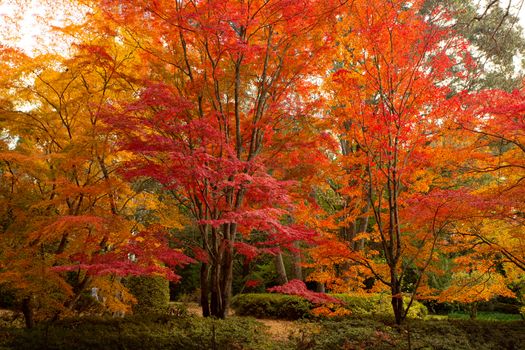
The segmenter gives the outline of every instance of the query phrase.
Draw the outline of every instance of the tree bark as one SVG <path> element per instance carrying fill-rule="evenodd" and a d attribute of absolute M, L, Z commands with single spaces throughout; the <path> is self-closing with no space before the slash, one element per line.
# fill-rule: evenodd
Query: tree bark
<path fill-rule="evenodd" d="M 302 262 L 301 255 L 299 249 L 300 248 L 298 243 L 293 244 L 297 250 L 292 252 L 292 262 L 293 260 L 292 266 L 293 270 L 292 271 L 292 275 L 294 279 L 303 280 L 302 268 L 301 263 Z"/>
<path fill-rule="evenodd" d="M 22 312 L 24 316 L 26 327 L 27 328 L 33 328 L 34 326 L 34 314 L 33 309 L 31 303 L 31 297 L 27 297 L 22 300 Z"/>
<path fill-rule="evenodd" d="M 219 317 L 220 312 L 221 302 L 220 298 L 221 296 L 219 282 L 220 269 L 220 265 L 215 261 L 211 265 L 210 288 L 211 291 L 210 296 L 210 308 L 211 316 Z"/>
<path fill-rule="evenodd" d="M 222 303 L 220 313 L 218 317 L 223 319 L 227 317 L 229 312 L 231 296 L 232 292 L 233 272 L 233 263 L 234 247 L 232 242 L 226 242 L 227 246 L 224 253 L 222 266 L 221 293 Z M 232 235 L 231 234 L 236 228 L 230 226 L 230 240 Z M 236 224 L 231 224 L 233 226 Z"/>
<path fill-rule="evenodd" d="M 201 287 L 200 296 L 200 300 L 202 309 L 202 313 L 203 317 L 210 317 L 209 292 L 209 265 L 206 263 L 201 263 L 200 276 L 200 283 Z"/>
<path fill-rule="evenodd" d="M 275 255 L 274 260 L 277 274 L 278 278 L 278 283 L 281 285 L 285 284 L 289 281 L 288 280 L 284 263 L 282 255 L 282 252 L 280 252 Z"/>
<path fill-rule="evenodd" d="M 471 320 L 473 320 L 477 319 L 478 303 L 476 302 L 472 302 L 469 308 L 469 315 Z"/>
<path fill-rule="evenodd" d="M 404 312 L 403 301 L 401 293 L 401 285 L 396 276 L 392 276 L 391 284 L 391 302 L 393 309 L 396 324 L 401 325 L 404 319 L 403 314 Z"/>

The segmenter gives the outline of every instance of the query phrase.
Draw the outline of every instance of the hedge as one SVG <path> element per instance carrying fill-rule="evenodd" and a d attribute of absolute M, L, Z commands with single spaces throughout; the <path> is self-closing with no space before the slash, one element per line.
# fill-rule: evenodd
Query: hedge
<path fill-rule="evenodd" d="M 145 276 L 135 277 L 127 278 L 126 285 L 130 292 L 134 295 L 138 302 L 133 307 L 133 313 L 138 314 L 161 313 L 168 309 L 170 298 L 169 281 L 163 277 L 159 276 Z"/>
<path fill-rule="evenodd" d="M 225 320 L 195 317 L 173 317 L 165 315 L 149 316 L 140 315 L 121 318 L 79 318 L 39 324 L 33 329 L 0 329 L 0 350 L 14 350 L 45 349 L 49 350 L 126 349 L 160 350 L 175 349 L 200 350 L 200 349 L 233 350 L 253 349 L 262 350 L 290 350 L 294 349 L 311 350 L 353 349 L 386 350 L 404 350 L 409 348 L 408 341 L 410 336 L 411 349 L 461 350 L 522 349 L 525 342 L 525 322 L 520 321 L 510 322 L 419 320 L 407 320 L 406 324 L 399 326 L 394 325 L 392 320 L 386 322 L 376 318 L 351 318 L 337 321 L 329 320 L 317 320 L 313 322 L 298 321 L 291 327 L 292 333 L 288 338 L 271 339 L 264 325 L 251 318 L 232 317 Z"/>
<path fill-rule="evenodd" d="M 353 315 L 366 316 L 370 315 L 375 316 L 380 316 L 389 315 L 393 316 L 393 312 L 391 302 L 391 296 L 387 294 L 382 294 L 360 295 L 359 296 L 344 294 L 337 294 L 332 295 L 345 303 L 345 308 L 351 311 Z M 416 318 L 423 319 L 428 313 L 426 306 L 419 302 L 414 300 L 409 311 L 408 316 L 410 318 Z M 409 298 L 404 297 L 404 304 L 405 306 L 409 303 Z"/>
<path fill-rule="evenodd" d="M 250 316 L 258 318 L 271 318 L 291 320 L 295 320 L 308 317 L 310 316 L 310 310 L 314 307 L 312 303 L 300 297 L 296 296 L 279 294 L 262 293 L 254 294 L 237 294 L 232 300 L 231 306 L 235 311 L 236 315 L 243 316 Z"/>
<path fill-rule="evenodd" d="M 239 294 L 232 299 L 232 307 L 239 316 L 251 316 L 259 318 L 271 318 L 293 320 L 313 317 L 312 310 L 318 306 L 298 296 L 278 294 L 261 293 L 259 294 Z M 336 308 L 343 308 L 350 311 L 351 316 L 393 316 L 393 313 L 389 296 L 385 294 L 376 294 L 368 296 L 355 296 L 344 294 L 335 294 L 334 297 L 342 301 L 345 304 L 333 306 Z M 424 318 L 428 313 L 427 308 L 419 302 L 414 301 L 409 311 L 408 318 Z"/>

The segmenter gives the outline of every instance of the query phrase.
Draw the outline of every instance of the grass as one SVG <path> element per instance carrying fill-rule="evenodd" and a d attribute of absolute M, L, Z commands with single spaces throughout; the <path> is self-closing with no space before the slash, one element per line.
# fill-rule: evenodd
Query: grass
<path fill-rule="evenodd" d="M 479 311 L 476 319 L 482 321 L 516 321 L 523 320 L 519 314 L 512 314 L 497 312 Z M 470 319 L 470 315 L 465 312 L 453 312 L 448 315 L 448 319 L 457 319 L 466 320 Z"/>

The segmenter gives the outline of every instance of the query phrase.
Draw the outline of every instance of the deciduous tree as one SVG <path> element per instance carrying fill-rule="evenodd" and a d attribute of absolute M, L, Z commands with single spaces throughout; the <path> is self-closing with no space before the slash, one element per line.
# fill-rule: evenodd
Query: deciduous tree
<path fill-rule="evenodd" d="M 436 244 L 442 240 L 446 222 L 447 200 L 441 205 L 430 205 L 432 215 L 426 217 L 431 221 L 426 225 L 415 226 L 415 214 L 409 209 L 419 203 L 415 200 L 421 196 L 440 199 L 436 191 L 441 185 L 447 186 L 446 179 L 441 178 L 446 171 L 446 151 L 441 146 L 443 132 L 452 111 L 457 110 L 453 99 L 448 99 L 451 89 L 445 84 L 448 80 L 462 76 L 465 71 L 456 68 L 470 63 L 465 41 L 442 26 L 436 26 L 420 14 L 422 2 L 382 1 L 370 3 L 354 3 L 342 18 L 339 29 L 340 67 L 333 76 L 331 86 L 334 98 L 331 113 L 335 132 L 340 140 L 342 152 L 336 157 L 341 169 L 340 183 L 332 188 L 350 205 L 342 208 L 338 225 L 346 228 L 351 223 L 366 223 L 368 215 L 372 217 L 373 227 L 369 231 L 365 225 L 354 232 L 351 239 L 357 241 L 367 238 L 369 245 L 356 250 L 355 243 L 346 244 L 332 243 L 340 247 L 336 251 L 343 254 L 337 258 L 353 261 L 359 266 L 350 270 L 361 279 L 371 278 L 390 289 L 396 322 L 400 323 L 406 316 L 411 303 L 403 305 L 402 293 L 407 290 L 405 279 L 409 271 L 417 270 L 417 281 L 411 291 L 414 296 L 423 278 L 423 273 L 435 257 Z M 435 16 L 444 15 L 440 11 Z M 329 252 L 325 259 L 330 259 Z"/>
<path fill-rule="evenodd" d="M 128 45 L 140 48 L 147 70 L 143 78 L 144 86 L 136 102 L 104 111 L 108 121 L 115 127 L 123 141 L 123 147 L 137 156 L 129 165 L 128 177 L 146 177 L 156 179 L 193 217 L 201 235 L 201 273 L 201 300 L 204 316 L 226 317 L 229 308 L 235 251 L 255 253 L 258 247 L 249 248 L 246 241 L 252 231 L 267 235 L 263 247 L 285 247 L 308 234 L 294 225 L 285 225 L 283 219 L 290 215 L 293 203 L 288 195 L 290 183 L 271 176 L 272 160 L 279 151 L 293 145 L 303 126 L 312 120 L 319 98 L 313 93 L 320 75 L 324 74 L 324 59 L 321 55 L 330 43 L 330 35 L 326 23 L 333 19 L 331 2 L 321 1 L 276 1 L 166 1 L 146 2 L 140 1 L 102 2 L 100 7 L 111 24 L 111 32 Z"/>

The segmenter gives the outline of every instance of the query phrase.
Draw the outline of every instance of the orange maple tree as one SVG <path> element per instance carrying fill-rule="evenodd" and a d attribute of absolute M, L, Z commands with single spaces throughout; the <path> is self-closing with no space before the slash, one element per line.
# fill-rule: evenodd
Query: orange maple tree
<path fill-rule="evenodd" d="M 137 192 L 117 174 L 125 155 L 116 151 L 114 143 L 97 116 L 99 109 L 110 99 L 129 97 L 134 92 L 129 87 L 129 81 L 114 72 L 129 60 L 130 54 L 117 45 L 112 46 L 112 56 L 98 56 L 98 47 L 93 39 L 91 45 L 78 45 L 74 56 L 67 58 L 50 54 L 32 58 L 9 48 L 2 49 L 3 60 L 10 63 L 4 72 L 1 88 L 3 92 L 1 125 L 6 135 L 0 154 L 2 183 L 0 201 L 2 224 L 0 264 L 0 283 L 14 290 L 21 302 L 28 326 L 32 326 L 33 310 L 37 311 L 36 318 L 48 317 L 75 310 L 82 295 L 88 288 L 98 288 L 100 298 L 106 298 L 106 307 L 111 311 L 128 310 L 132 298 L 120 282 L 120 277 L 132 274 L 162 274 L 174 279 L 178 277 L 165 265 L 177 266 L 191 261 L 179 251 L 169 249 L 166 238 L 161 231 L 145 234 L 143 225 L 133 219 L 138 207 L 157 209 L 149 194 Z M 135 261 L 129 259 L 131 253 Z"/>
<path fill-rule="evenodd" d="M 401 323 L 406 316 L 424 276 L 425 271 L 436 257 L 438 249 L 451 222 L 449 218 L 456 204 L 448 200 L 449 194 L 439 191 L 440 187 L 449 185 L 446 143 L 442 142 L 448 121 L 458 108 L 455 99 L 449 98 L 451 91 L 445 82 L 453 77 L 460 78 L 464 72 L 456 67 L 468 65 L 470 61 L 466 49 L 467 43 L 444 26 L 437 26 L 419 13 L 423 1 L 407 3 L 403 1 L 378 1 L 371 3 L 354 3 L 343 16 L 339 24 L 340 69 L 335 72 L 329 86 L 333 94 L 333 108 L 330 112 L 330 119 L 341 145 L 341 151 L 336 160 L 340 168 L 339 175 L 331 190 L 342 204 L 342 208 L 333 215 L 334 222 L 347 241 L 333 241 L 333 233 L 326 242 L 313 251 L 322 276 L 332 279 L 329 270 L 349 271 L 339 282 L 348 282 L 353 276 L 361 280 L 375 280 L 375 287 L 385 286 L 390 290 L 396 322 Z M 409 271 L 417 275 L 407 306 L 403 304 L 402 294 L 406 289 L 405 280 Z M 446 13 L 436 12 L 433 16 L 445 16 Z M 426 219 L 422 221 L 414 220 L 420 215 Z"/>

